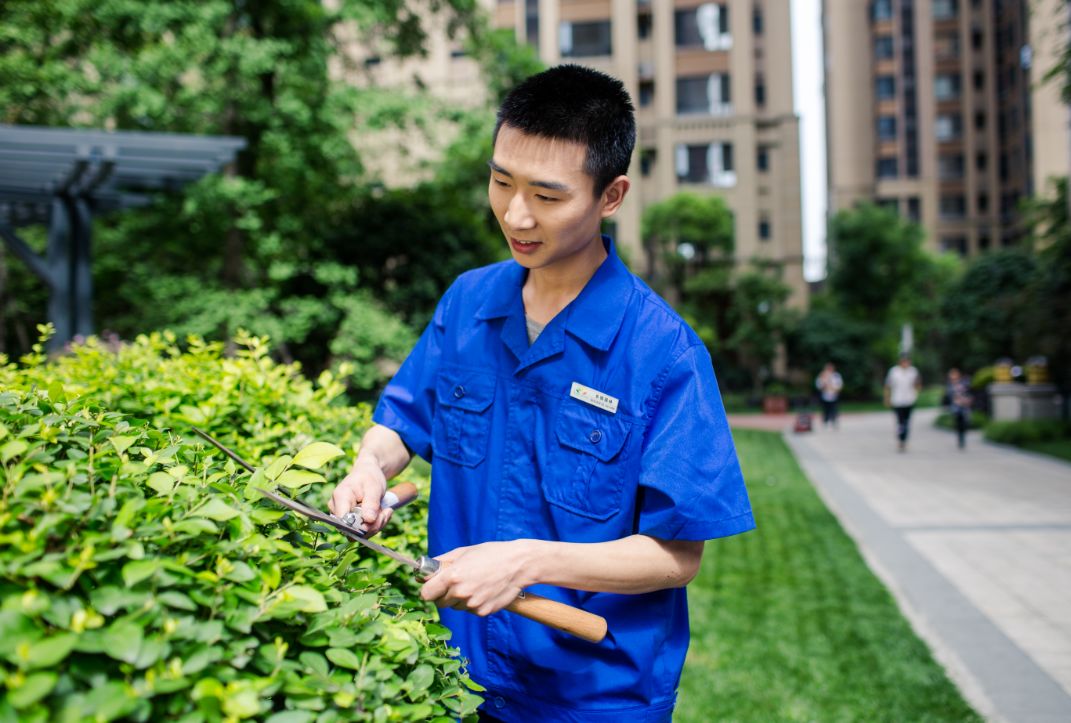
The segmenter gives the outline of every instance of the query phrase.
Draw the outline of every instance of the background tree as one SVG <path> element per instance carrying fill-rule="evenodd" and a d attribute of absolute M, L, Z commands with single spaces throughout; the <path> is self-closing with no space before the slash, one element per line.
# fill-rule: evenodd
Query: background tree
<path fill-rule="evenodd" d="M 939 320 L 933 311 L 955 272 L 956 262 L 936 258 L 922 249 L 923 233 L 920 227 L 883 208 L 867 203 L 838 213 L 829 224 L 830 269 L 824 292 L 813 300 L 812 308 L 794 335 L 792 348 L 796 353 L 791 363 L 814 373 L 828 359 L 837 363 L 845 382 L 846 396 L 872 396 L 876 394 L 888 366 L 896 359 L 903 325 L 911 323 L 916 344 L 913 353 L 925 379 L 940 378 L 939 354 L 933 342 Z"/>
<path fill-rule="evenodd" d="M 396 305 L 407 320 L 420 324 L 445 286 L 461 269 L 497 258 L 496 247 L 488 242 L 486 201 L 481 202 L 493 115 L 487 106 L 465 110 L 438 101 L 419 87 L 410 90 L 353 84 L 363 68 L 350 61 L 346 39 L 354 35 L 399 58 L 422 52 L 426 22 L 444 20 L 454 34 L 478 51 L 495 94 L 534 67 L 532 52 L 490 33 L 473 0 L 432 0 L 426 7 L 391 0 L 343 0 L 325 6 L 320 0 L 10 0 L 0 5 L 0 122 L 239 135 L 249 141 L 230 173 L 205 179 L 176 196 L 163 197 L 153 207 L 97 220 L 93 231 L 98 326 L 129 336 L 148 329 L 169 327 L 216 338 L 231 335 L 239 326 L 271 335 L 283 358 L 299 360 L 315 371 L 345 352 L 346 343 L 331 344 L 340 328 L 380 324 L 379 339 L 398 330 L 384 304 Z M 412 190 L 386 190 L 352 142 L 352 135 L 404 127 L 423 131 L 432 148 L 483 136 L 476 152 L 456 146 L 440 169 L 424 173 L 428 181 Z M 5 335 L 16 354 L 29 345 L 34 323 L 44 317 L 44 291 L 19 265 L 7 265 L 8 287 L 0 293 Z M 23 234 L 41 250 L 45 234 L 38 228 Z"/>
<path fill-rule="evenodd" d="M 781 281 L 781 267 L 757 261 L 747 266 L 734 259 L 734 225 L 732 213 L 720 196 L 681 192 L 648 207 L 643 214 L 642 226 L 648 260 L 648 275 L 653 285 L 671 301 L 703 340 L 714 357 L 721 383 L 730 388 L 748 386 L 758 393 L 794 319 L 784 308 L 791 289 Z"/>
<path fill-rule="evenodd" d="M 769 366 L 785 343 L 787 334 L 795 325 L 796 315 L 786 307 L 786 302 L 791 293 L 791 288 L 781 280 L 782 269 L 779 265 L 755 262 L 750 269 L 741 273 L 734 279 L 726 332 L 725 347 L 733 352 L 739 365 L 746 370 L 752 381 L 752 393 L 761 394 L 763 381 L 770 376 Z"/>
<path fill-rule="evenodd" d="M 1037 272 L 1037 262 L 1027 250 L 1005 249 L 987 253 L 973 260 L 961 277 L 951 287 L 941 302 L 945 350 L 943 355 L 946 365 L 973 371 L 992 364 L 1002 356 L 1020 357 L 1027 345 L 1024 326 L 1020 322 L 1027 310 L 1024 291 Z"/>
<path fill-rule="evenodd" d="M 652 286 L 674 304 L 703 340 L 713 354 L 718 347 L 719 330 L 724 329 L 729 303 L 734 242 L 733 217 L 725 202 L 717 196 L 680 192 L 646 208 L 641 219 L 641 228 L 646 255 L 646 276 Z"/>
<path fill-rule="evenodd" d="M 1025 290 L 1024 314 L 1022 318 L 1024 336 L 1032 343 L 1026 354 L 1042 354 L 1048 358 L 1050 373 L 1055 381 L 1066 391 L 1071 390 L 1071 219 L 1068 206 L 1064 201 L 1071 196 L 1067 176 L 1053 181 L 1055 194 L 1036 199 L 1027 205 L 1027 218 L 1032 227 L 1031 247 L 1037 259 L 1037 271 Z"/>

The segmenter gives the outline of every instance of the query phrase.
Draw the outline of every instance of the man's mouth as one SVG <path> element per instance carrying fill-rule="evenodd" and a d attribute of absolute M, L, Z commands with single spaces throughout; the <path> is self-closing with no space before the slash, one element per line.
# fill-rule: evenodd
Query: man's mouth
<path fill-rule="evenodd" d="M 528 241 L 510 237 L 509 239 L 511 247 L 515 250 L 522 253 L 530 253 L 535 251 L 542 243 L 538 241 Z"/>

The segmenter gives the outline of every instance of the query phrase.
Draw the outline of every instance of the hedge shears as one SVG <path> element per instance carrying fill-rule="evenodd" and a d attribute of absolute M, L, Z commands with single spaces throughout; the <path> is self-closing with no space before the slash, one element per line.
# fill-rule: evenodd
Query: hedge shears
<path fill-rule="evenodd" d="M 504 609 L 511 612 L 593 643 L 601 642 L 606 635 L 607 625 L 605 618 L 545 597 L 523 592 Z M 361 521 L 359 508 L 348 512 L 340 518 L 326 513 L 289 497 L 258 487 L 257 491 L 265 497 L 291 510 L 336 529 L 349 539 L 405 565 L 425 579 L 437 573 L 447 564 L 423 555 L 414 559 L 389 548 L 366 539 L 364 530 L 357 526 Z M 387 491 L 381 505 L 397 509 L 417 497 L 416 487 L 410 483 L 402 483 Z M 254 468 L 205 432 L 194 427 L 196 433 L 251 473 Z"/>

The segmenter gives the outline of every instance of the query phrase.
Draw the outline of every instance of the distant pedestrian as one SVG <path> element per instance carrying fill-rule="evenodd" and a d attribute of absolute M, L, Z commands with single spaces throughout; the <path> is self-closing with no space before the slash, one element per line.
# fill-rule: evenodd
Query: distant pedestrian
<path fill-rule="evenodd" d="M 973 399 L 968 381 L 962 377 L 958 368 L 953 367 L 948 371 L 945 396 L 946 403 L 954 419 L 958 440 L 959 449 L 965 449 L 965 440 L 970 418 Z"/>
<path fill-rule="evenodd" d="M 823 427 L 831 425 L 836 429 L 838 412 L 837 406 L 840 392 L 843 387 L 843 381 L 841 376 L 836 370 L 835 365 L 831 362 L 827 362 L 821 373 L 816 378 L 815 386 L 819 390 L 823 413 Z"/>
<path fill-rule="evenodd" d="M 916 367 L 912 366 L 910 355 L 902 352 L 898 364 L 890 369 L 887 374 L 884 387 L 884 399 L 885 405 L 891 407 L 896 414 L 897 426 L 898 449 L 902 452 L 906 450 L 911 412 L 917 400 L 918 393 L 922 386 L 921 377 Z"/>

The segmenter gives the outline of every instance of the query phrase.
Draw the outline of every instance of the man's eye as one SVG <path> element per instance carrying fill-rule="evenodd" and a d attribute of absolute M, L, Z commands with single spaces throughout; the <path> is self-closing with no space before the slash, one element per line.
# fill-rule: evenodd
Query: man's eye
<path fill-rule="evenodd" d="M 496 178 L 497 179 L 493 179 L 494 183 L 500 187 L 507 188 L 508 188 L 510 184 L 506 182 Z"/>
<path fill-rule="evenodd" d="M 556 202 L 560 200 L 559 198 L 546 196 L 541 194 L 537 194 L 536 197 L 540 200 L 546 202 Z"/>

